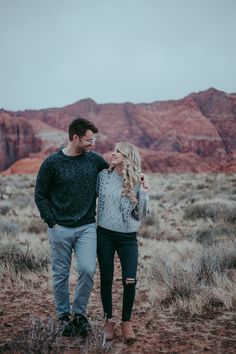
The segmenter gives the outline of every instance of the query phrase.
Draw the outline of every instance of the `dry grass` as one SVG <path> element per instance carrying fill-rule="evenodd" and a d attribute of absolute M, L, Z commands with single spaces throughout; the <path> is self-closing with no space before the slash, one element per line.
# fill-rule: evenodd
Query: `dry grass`
<path fill-rule="evenodd" d="M 11 209 L 11 203 L 9 201 L 1 200 L 0 203 L 0 215 L 7 215 L 7 214 Z"/>
<path fill-rule="evenodd" d="M 7 346 L 9 351 L 13 352 L 22 353 L 29 353 L 27 354 L 36 353 L 40 354 L 57 353 L 61 353 L 61 351 L 58 347 L 56 341 L 63 329 L 59 326 L 57 322 L 52 320 L 53 319 L 42 320 L 38 318 L 30 318 L 28 328 L 24 330 L 13 339 Z"/>
<path fill-rule="evenodd" d="M 205 220 L 209 218 L 214 222 L 218 222 L 220 221 L 226 223 L 233 223 L 236 219 L 236 202 L 232 201 L 218 198 L 205 200 L 197 202 L 192 205 L 185 210 L 185 217 L 191 219 L 203 218 Z"/>
<path fill-rule="evenodd" d="M 96 323 L 92 323 L 92 334 L 85 339 L 77 337 L 71 338 L 69 342 L 64 339 L 61 335 L 64 328 L 60 326 L 59 322 L 51 318 L 43 319 L 30 317 L 27 329 L 21 331 L 18 335 L 5 345 L 5 351 L 9 352 L 22 354 L 26 353 L 30 354 L 34 353 L 41 354 L 47 354 L 51 353 L 56 354 L 60 354 L 75 350 L 81 354 L 95 353 L 93 354 L 113 353 L 112 354 L 119 353 L 119 351 L 112 351 L 112 344 L 104 341 L 104 336 L 101 327 Z"/>
<path fill-rule="evenodd" d="M 47 269 L 50 261 L 49 250 L 44 248 L 38 249 L 34 249 L 24 245 L 19 244 L 15 242 L 10 241 L 0 242 L 0 257 L 1 269 L 7 269 L 12 268 L 13 273 L 18 273 L 27 271 L 31 271 L 33 272 L 42 270 L 46 268 Z M 1 270 L 0 272 L 0 278 L 1 276 Z"/>
<path fill-rule="evenodd" d="M 187 239 L 194 240 L 203 244 L 206 246 L 221 242 L 224 240 L 226 241 L 235 239 L 236 231 L 236 227 L 234 224 L 222 223 L 218 222 L 220 223 L 213 224 L 213 225 L 209 223 L 208 225 L 204 224 L 203 225 L 199 224 L 195 229 L 191 230 L 189 234 L 187 235 Z"/>
<path fill-rule="evenodd" d="M 236 349 L 235 307 L 236 301 L 236 229 L 234 224 L 236 196 L 236 180 L 234 175 L 159 175 L 150 174 L 152 190 L 151 194 L 152 214 L 143 221 L 139 233 L 139 265 L 136 300 L 134 310 L 135 331 L 143 338 L 130 349 L 123 344 L 121 337 L 107 346 L 103 339 L 102 313 L 99 295 L 99 273 L 95 278 L 95 286 L 90 301 L 88 312 L 94 330 L 93 336 L 83 343 L 77 338 L 67 342 L 57 335 L 49 266 L 49 249 L 46 226 L 41 220 L 33 199 L 35 176 L 19 176 L 1 177 L 0 192 L 0 285 L 2 289 L 1 302 L 4 306 L 0 310 L 0 341 L 4 338 L 0 351 L 8 351 L 10 342 L 12 352 L 16 343 L 25 353 L 34 352 L 41 342 L 40 353 L 52 352 L 111 353 L 149 353 L 158 344 L 159 352 L 199 352 L 207 350 L 213 353 L 222 352 L 233 353 Z M 119 269 L 114 284 L 114 308 L 116 318 L 120 319 L 121 297 L 122 290 Z M 71 278 L 71 290 L 74 291 L 77 277 L 74 267 Z M 17 338 L 11 334 L 11 324 L 17 322 Z M 9 333 L 7 338 L 4 333 Z"/>
<path fill-rule="evenodd" d="M 177 313 L 188 312 L 191 317 L 194 314 L 201 314 L 219 307 L 227 309 L 233 309 L 236 303 L 236 287 L 234 278 L 232 276 L 236 270 L 236 242 L 230 242 L 205 248 L 192 242 L 188 245 L 184 240 L 180 251 L 176 244 L 168 244 L 162 245 L 161 250 L 153 259 L 151 269 L 151 278 L 155 291 L 152 295 L 152 299 L 156 306 L 171 306 L 173 311 Z"/>

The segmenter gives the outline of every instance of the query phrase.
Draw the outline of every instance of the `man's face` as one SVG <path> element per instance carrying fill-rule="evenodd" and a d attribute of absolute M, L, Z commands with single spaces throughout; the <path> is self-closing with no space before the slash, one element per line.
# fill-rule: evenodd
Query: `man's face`
<path fill-rule="evenodd" d="M 90 130 L 87 130 L 85 135 L 82 137 L 77 136 L 79 135 L 74 135 L 73 140 L 75 144 L 75 148 L 78 153 L 88 152 L 91 151 L 94 146 L 96 138 L 95 134 Z"/>

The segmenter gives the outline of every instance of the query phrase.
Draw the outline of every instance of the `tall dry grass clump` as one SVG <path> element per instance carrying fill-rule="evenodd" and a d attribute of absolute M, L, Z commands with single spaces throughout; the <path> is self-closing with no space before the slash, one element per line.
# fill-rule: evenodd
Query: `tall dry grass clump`
<path fill-rule="evenodd" d="M 150 275 L 153 287 L 151 292 L 151 296 L 155 306 L 159 307 L 166 306 L 170 308 L 176 313 L 202 314 L 206 311 L 211 311 L 218 307 L 232 310 L 236 303 L 236 286 L 235 282 L 236 268 L 236 242 L 232 241 L 222 244 L 214 245 L 206 248 L 201 245 L 194 242 L 183 241 L 182 244 L 164 243 L 162 244 L 158 253 L 154 256 L 150 270 Z"/>
<path fill-rule="evenodd" d="M 34 287 L 38 287 L 40 284 L 38 277 L 42 274 L 49 273 L 50 255 L 49 248 L 45 246 L 39 248 L 36 244 L 30 246 L 28 242 L 21 244 L 17 238 L 10 240 L 7 238 L 0 241 L 0 285 L 2 289 L 6 288 L 11 288 L 16 286 L 19 288 L 24 287 L 28 284 L 33 284 Z"/>
<path fill-rule="evenodd" d="M 17 273 L 26 271 L 30 270 L 31 271 L 39 271 L 46 268 L 47 269 L 50 261 L 49 252 L 45 252 L 45 250 L 41 250 L 35 249 L 29 246 L 27 247 L 20 244 L 15 243 L 11 242 L 0 242 L 0 257 L 1 267 L 5 267 L 9 268 L 10 267 Z"/>

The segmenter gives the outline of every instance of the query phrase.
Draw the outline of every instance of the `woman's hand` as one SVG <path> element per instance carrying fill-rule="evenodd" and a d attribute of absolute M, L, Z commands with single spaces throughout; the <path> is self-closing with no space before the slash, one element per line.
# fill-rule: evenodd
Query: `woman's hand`
<path fill-rule="evenodd" d="M 140 173 L 139 177 L 140 189 L 145 192 L 149 191 L 150 189 L 150 185 L 148 179 L 146 175 L 142 173 Z"/>

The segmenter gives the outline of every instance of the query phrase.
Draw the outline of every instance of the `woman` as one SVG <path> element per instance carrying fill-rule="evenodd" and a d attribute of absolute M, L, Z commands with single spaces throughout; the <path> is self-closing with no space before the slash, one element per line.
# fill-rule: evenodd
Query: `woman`
<path fill-rule="evenodd" d="M 105 334 L 107 340 L 112 340 L 114 336 L 114 323 L 112 320 L 112 287 L 114 268 L 114 256 L 116 251 L 119 257 L 121 263 L 123 287 L 123 297 L 122 320 L 121 329 L 126 342 L 133 342 L 136 338 L 130 320 L 135 297 L 136 277 L 138 257 L 138 246 L 136 234 L 140 224 L 140 219 L 146 215 L 149 211 L 149 199 L 147 192 L 149 188 L 146 180 L 139 178 L 141 167 L 139 152 L 135 146 L 129 143 L 122 142 L 116 144 L 115 149 L 112 155 L 110 168 L 99 173 L 97 187 L 98 194 L 97 245 L 98 263 L 99 261 L 101 288 L 101 296 L 105 320 Z"/>

